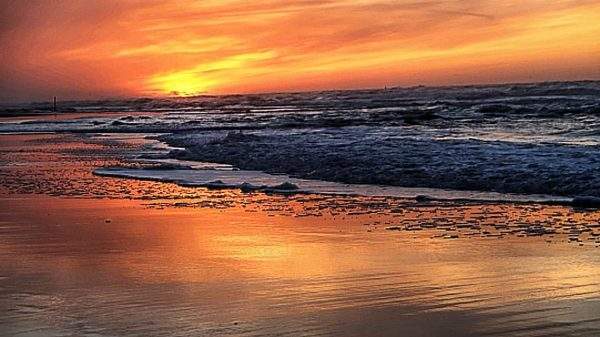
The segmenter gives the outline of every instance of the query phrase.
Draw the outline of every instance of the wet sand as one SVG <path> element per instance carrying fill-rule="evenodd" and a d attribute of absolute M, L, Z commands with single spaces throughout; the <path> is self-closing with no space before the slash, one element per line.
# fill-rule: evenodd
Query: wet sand
<path fill-rule="evenodd" d="M 92 168 L 123 163 L 129 152 L 135 153 L 142 144 L 107 142 L 81 136 L 57 135 L 0 135 L 0 313 L 0 336 L 156 336 L 225 335 L 248 336 L 281 335 L 399 336 L 595 336 L 600 334 L 600 254 L 598 246 L 600 212 L 537 204 L 418 203 L 410 199 L 265 195 L 182 187 L 172 184 L 92 176 Z"/>

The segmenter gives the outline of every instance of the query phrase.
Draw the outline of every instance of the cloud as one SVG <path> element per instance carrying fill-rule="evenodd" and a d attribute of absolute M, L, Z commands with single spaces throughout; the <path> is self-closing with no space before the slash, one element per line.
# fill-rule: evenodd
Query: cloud
<path fill-rule="evenodd" d="M 542 80 L 567 74 L 566 78 L 598 77 L 599 62 L 592 57 L 600 51 L 596 38 L 600 32 L 600 1 L 482 0 L 395 1 L 375 0 L 288 0 L 243 1 L 239 0 L 126 0 L 87 1 L 83 0 L 6 0 L 0 3 L 0 55 L 5 61 L 0 64 L 0 100 L 29 99 L 55 93 L 75 97 L 91 97 L 103 95 L 135 95 L 172 91 L 189 92 L 196 90 L 214 92 L 305 89 L 329 87 L 352 87 L 423 83 L 440 84 L 475 81 L 490 82 L 522 79 L 528 68 L 544 69 L 530 79 Z M 240 60 L 239 55 L 269 55 L 265 58 Z M 571 58 L 570 67 L 562 61 L 567 54 Z M 477 67 L 488 70 L 472 74 Z"/>

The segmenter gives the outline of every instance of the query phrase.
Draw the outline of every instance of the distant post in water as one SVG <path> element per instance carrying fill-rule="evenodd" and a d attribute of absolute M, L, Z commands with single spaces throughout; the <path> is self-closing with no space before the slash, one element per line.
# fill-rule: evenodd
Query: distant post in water
<path fill-rule="evenodd" d="M 56 102 L 57 104 L 56 96 L 54 96 L 53 99 L 53 112 L 56 113 Z"/>

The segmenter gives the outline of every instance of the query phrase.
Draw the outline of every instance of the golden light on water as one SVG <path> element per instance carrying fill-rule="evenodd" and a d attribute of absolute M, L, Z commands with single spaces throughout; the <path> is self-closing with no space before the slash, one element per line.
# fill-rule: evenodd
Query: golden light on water
<path fill-rule="evenodd" d="M 4 175 L 10 178 L 2 188 L 12 190 L 9 180 L 18 180 L 22 186 L 35 186 L 37 193 L 25 194 L 10 192 L 0 196 L 0 278 L 6 315 L 0 315 L 0 330 L 14 336 L 31 334 L 66 336 L 98 331 L 121 336 L 178 332 L 203 336 L 223 332 L 230 335 L 292 335 L 303 334 L 353 336 L 376 335 L 444 335 L 448 330 L 459 335 L 508 335 L 523 332 L 569 335 L 571 331 L 597 332 L 600 268 L 597 258 L 600 212 L 558 205 L 462 202 L 419 202 L 382 197 L 306 195 L 282 196 L 178 186 L 174 184 L 93 176 L 89 168 L 114 163 L 110 156 L 89 157 L 115 150 L 115 143 L 97 144 L 90 139 L 60 134 L 2 135 L 2 157 L 11 164 L 1 168 Z M 556 230 L 539 236 L 528 230 L 532 226 Z M 266 55 L 241 57 L 240 62 L 261 62 Z M 54 115 L 44 117 L 56 123 Z M 30 172 L 22 172 L 26 162 Z"/>

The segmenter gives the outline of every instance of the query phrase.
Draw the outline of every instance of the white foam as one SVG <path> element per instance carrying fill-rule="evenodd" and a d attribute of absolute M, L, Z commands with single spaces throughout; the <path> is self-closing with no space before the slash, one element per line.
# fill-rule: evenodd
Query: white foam
<path fill-rule="evenodd" d="M 174 183 L 185 186 L 230 188 L 235 189 L 244 188 L 243 184 L 249 184 L 263 190 L 272 190 L 271 187 L 287 182 L 297 185 L 299 189 L 295 193 L 306 193 L 342 195 L 383 196 L 406 198 L 414 198 L 420 196 L 426 196 L 432 199 L 447 200 L 469 200 L 515 202 L 554 202 L 566 203 L 571 202 L 572 198 L 542 195 L 525 195 L 475 191 L 465 191 L 428 188 L 420 188 L 355 184 L 347 184 L 317 180 L 293 178 L 284 174 L 270 174 L 258 171 L 238 170 L 231 165 L 214 163 L 164 158 L 151 159 L 147 158 L 136 158 L 135 161 L 147 163 L 166 164 L 191 168 L 189 169 L 140 169 L 118 168 L 103 168 L 93 171 L 98 175 Z M 166 154 L 173 149 L 178 149 L 156 139 L 147 138 L 160 135 L 139 133 L 119 134 L 105 133 L 94 136 L 115 141 L 134 141 L 144 143 L 154 152 Z M 215 184 L 216 180 L 223 183 Z"/>
<path fill-rule="evenodd" d="M 268 190 L 287 181 L 298 186 L 297 193 L 309 193 L 338 195 L 384 196 L 406 198 L 415 198 L 419 196 L 426 196 L 432 199 L 445 200 L 501 201 L 512 202 L 570 202 L 571 198 L 540 195 L 527 195 L 507 194 L 491 192 L 463 191 L 423 188 L 412 188 L 393 186 L 387 186 L 348 184 L 305 179 L 292 178 L 287 175 L 274 175 L 257 171 L 235 170 L 197 169 L 183 169 L 165 170 L 118 168 L 103 168 L 93 171 L 97 175 L 175 183 L 183 186 L 216 187 L 238 189 L 245 183 Z"/>

